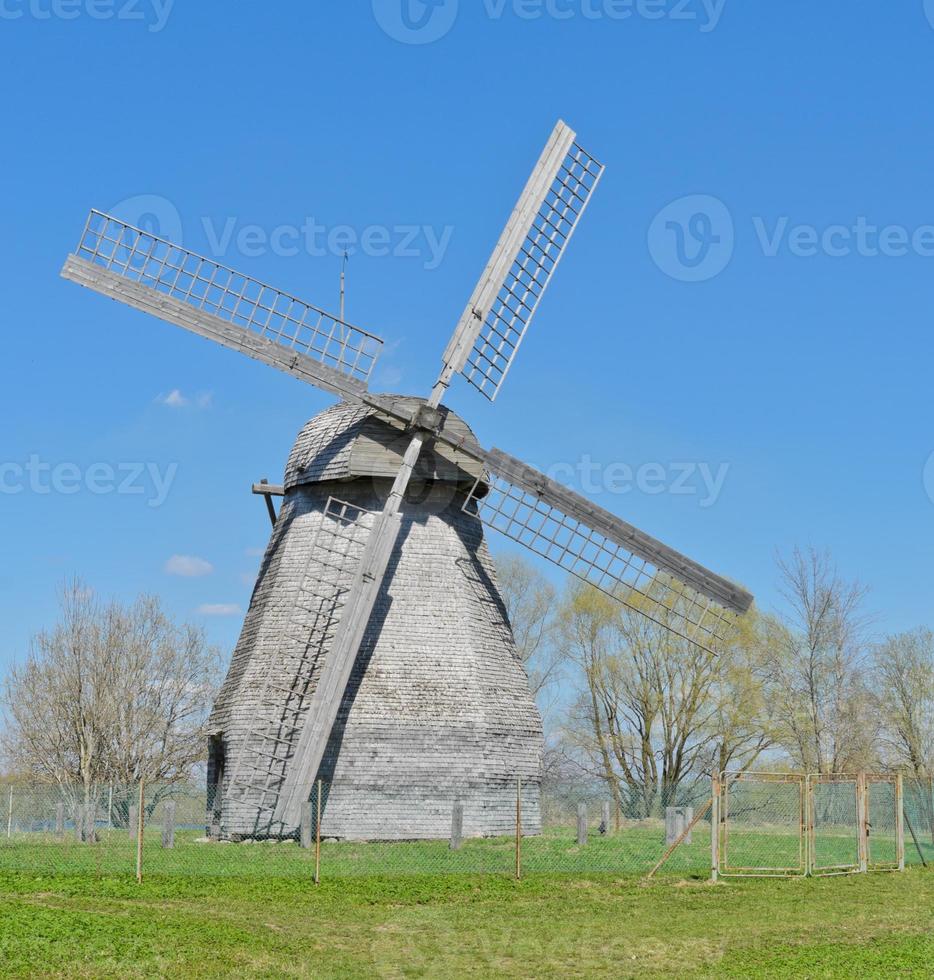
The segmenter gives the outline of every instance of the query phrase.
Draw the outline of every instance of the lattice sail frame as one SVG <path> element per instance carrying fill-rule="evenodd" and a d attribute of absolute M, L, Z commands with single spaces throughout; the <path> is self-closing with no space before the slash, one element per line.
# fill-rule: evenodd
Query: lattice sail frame
<path fill-rule="evenodd" d="M 257 809 L 256 829 L 272 833 L 277 828 L 273 816 L 317 681 L 338 625 L 377 514 L 336 498 L 329 498 L 317 529 L 286 630 L 275 656 L 266 661 L 261 679 L 251 676 L 251 683 L 261 682 L 252 719 L 238 752 L 225 800 Z"/>
<path fill-rule="evenodd" d="M 464 504 L 464 511 L 476 514 L 484 524 L 550 561 L 675 634 L 713 653 L 733 636 L 736 626 L 736 612 L 693 588 L 646 557 L 641 557 L 607 530 L 599 530 L 580 517 L 572 516 L 554 502 L 492 470 L 478 482 Z"/>
<path fill-rule="evenodd" d="M 352 325 L 296 297 L 100 211 L 92 210 L 77 248 L 75 257 L 186 305 L 244 329 L 363 383 L 369 378 L 383 343 L 379 337 Z"/>
<path fill-rule="evenodd" d="M 576 142 L 576 136 L 564 123 L 559 123 L 546 147 L 466 309 L 444 359 L 487 399 L 495 400 L 544 293 L 606 168 Z"/>

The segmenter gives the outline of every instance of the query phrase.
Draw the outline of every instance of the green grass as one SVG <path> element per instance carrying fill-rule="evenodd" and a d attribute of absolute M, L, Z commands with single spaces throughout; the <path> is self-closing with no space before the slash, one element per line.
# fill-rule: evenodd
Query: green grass
<path fill-rule="evenodd" d="M 510 874 L 515 867 L 515 844 L 512 838 L 465 841 L 461 850 L 452 852 L 446 842 L 362 843 L 324 841 L 322 845 L 322 873 L 325 878 L 358 875 Z M 523 839 L 522 863 L 525 874 L 546 873 L 586 874 L 590 873 L 645 874 L 666 851 L 662 825 L 647 822 L 604 837 L 592 832 L 585 847 L 578 846 L 573 830 L 555 827 L 540 836 Z M 158 829 L 146 834 L 144 862 L 148 874 L 284 877 L 307 877 L 312 874 L 313 852 L 300 849 L 295 843 L 198 844 L 199 831 L 179 830 L 174 851 L 161 849 Z M 61 842 L 50 836 L 31 834 L 0 840 L 0 870 L 101 874 L 131 873 L 135 869 L 136 846 L 125 831 L 100 831 L 101 842 L 94 846 L 78 844 L 70 837 Z M 765 866 L 790 869 L 799 866 L 799 842 L 797 836 L 776 832 L 731 832 L 726 856 L 731 867 Z M 709 825 L 700 825 L 694 832 L 692 845 L 679 847 L 666 867 L 667 873 L 705 873 L 710 867 Z M 817 836 L 817 856 L 823 865 L 851 863 L 856 860 L 855 830 L 828 828 Z M 894 838 L 879 834 L 872 837 L 873 858 L 880 863 L 894 860 Z M 905 854 L 910 863 L 917 861 L 917 852 L 909 839 Z M 934 866 L 934 846 L 926 845 L 928 859 Z"/>
<path fill-rule="evenodd" d="M 708 881 L 710 832 L 700 826 L 691 845 L 680 848 L 657 881 L 646 884 L 640 878 L 665 850 L 659 826 L 647 823 L 604 838 L 594 833 L 582 848 L 570 830 L 558 829 L 523 841 L 523 881 L 512 880 L 516 847 L 511 839 L 468 841 L 455 853 L 443 842 L 385 844 L 323 843 L 321 887 L 312 884 L 314 854 L 290 843 L 198 844 L 196 831 L 179 831 L 175 850 L 162 850 L 156 830 L 146 836 L 142 887 L 134 882 L 135 844 L 125 831 L 102 832 L 100 844 L 89 846 L 32 835 L 0 841 L 0 977 L 227 977 L 563 977 L 586 976 L 770 977 L 931 976 L 934 958 L 934 872 L 912 869 L 904 875 L 877 874 L 847 878 Z M 732 863 L 797 863 L 798 839 L 778 833 L 733 833 L 729 846 Z M 852 848 L 851 835 L 825 828 L 817 845 L 825 862 L 846 860 Z M 894 844 L 880 834 L 873 843 L 883 858 Z"/>
<path fill-rule="evenodd" d="M 817 880 L 735 881 L 714 886 L 698 878 L 670 876 L 646 885 L 636 877 L 533 875 L 518 883 L 504 875 L 349 877 L 326 880 L 317 888 L 297 877 L 181 877 L 155 874 L 139 886 L 127 877 L 0 872 L 0 972 L 7 977 L 496 977 L 929 977 L 934 959 L 934 874 L 913 869 L 903 875 L 876 875 Z"/>

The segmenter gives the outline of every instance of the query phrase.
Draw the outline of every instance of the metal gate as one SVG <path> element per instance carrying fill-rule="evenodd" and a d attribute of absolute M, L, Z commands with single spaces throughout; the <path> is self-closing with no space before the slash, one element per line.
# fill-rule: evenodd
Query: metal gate
<path fill-rule="evenodd" d="M 900 871 L 905 867 L 902 776 L 895 774 L 812 774 L 725 772 L 713 781 L 712 864 L 714 877 L 781 877 L 846 875 L 870 871 Z"/>

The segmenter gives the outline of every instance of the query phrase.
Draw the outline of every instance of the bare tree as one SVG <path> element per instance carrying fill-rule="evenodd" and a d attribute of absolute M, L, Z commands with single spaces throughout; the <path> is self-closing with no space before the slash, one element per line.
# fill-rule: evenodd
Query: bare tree
<path fill-rule="evenodd" d="M 561 606 L 559 616 L 560 650 L 575 668 L 580 691 L 568 718 L 568 735 L 589 775 L 605 781 L 617 806 L 639 816 L 649 816 L 676 799 L 686 783 L 710 774 L 714 766 L 726 768 L 735 758 L 749 765 L 771 742 L 771 734 L 759 727 L 765 714 L 754 654 L 747 649 L 753 633 L 745 628 L 732 644 L 710 651 L 680 638 L 665 628 L 586 585 L 571 585 Z"/>
<path fill-rule="evenodd" d="M 839 772 L 871 767 L 877 741 L 868 692 L 863 677 L 868 652 L 867 631 L 868 621 L 863 609 L 866 590 L 861 584 L 844 580 L 827 553 L 796 549 L 788 559 L 778 558 L 782 594 L 789 608 L 785 617 L 769 622 L 770 675 L 772 694 L 781 708 L 783 743 L 793 763 L 806 771 Z"/>
<path fill-rule="evenodd" d="M 24 662 L 11 668 L 0 693 L 5 722 L 0 742 L 14 769 L 37 780 L 56 784 L 89 802 L 106 783 L 130 784 L 142 778 L 171 782 L 186 778 L 203 754 L 203 727 L 218 681 L 219 655 L 197 628 L 174 625 L 154 598 L 141 598 L 131 607 L 101 603 L 83 584 L 76 580 L 62 589 L 60 620 L 51 630 L 38 633 Z"/>
<path fill-rule="evenodd" d="M 874 651 L 874 669 L 876 700 L 881 721 L 883 746 L 887 763 L 911 773 L 920 791 L 918 795 L 934 840 L 934 802 L 931 797 L 931 780 L 934 775 L 934 633 L 927 629 L 918 629 L 911 632 L 890 636 Z"/>
<path fill-rule="evenodd" d="M 519 555 L 507 555 L 497 559 L 497 570 L 500 589 L 517 646 L 527 670 L 533 695 L 541 702 L 545 700 L 548 689 L 556 679 L 559 663 L 553 642 L 556 599 L 555 589 L 541 573 Z"/>

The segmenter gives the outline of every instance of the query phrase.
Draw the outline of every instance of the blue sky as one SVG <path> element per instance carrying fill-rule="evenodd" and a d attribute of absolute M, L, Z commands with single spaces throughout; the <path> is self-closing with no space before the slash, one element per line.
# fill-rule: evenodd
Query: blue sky
<path fill-rule="evenodd" d="M 765 608 L 776 606 L 774 550 L 810 543 L 831 549 L 845 574 L 865 580 L 880 633 L 931 622 L 934 533 L 930 409 L 934 310 L 934 97 L 934 3 L 766 2 L 679 0 L 444 0 L 434 11 L 415 0 L 404 20 L 401 0 L 258 4 L 140 0 L 0 0 L 0 68 L 6 93 L 2 257 L 6 312 L 2 360 L 0 662 L 16 657 L 53 614 L 57 584 L 75 572 L 104 594 L 160 593 L 176 615 L 205 623 L 213 640 L 232 648 L 269 527 L 263 506 L 248 490 L 260 476 L 278 480 L 294 434 L 331 399 L 280 374 L 69 284 L 57 277 L 91 206 L 179 229 L 185 244 L 330 309 L 336 307 L 341 246 L 352 237 L 347 315 L 388 341 L 373 387 L 424 394 L 436 375 L 441 351 L 555 119 L 564 117 L 608 170 L 495 407 L 458 382 L 449 399 L 482 438 L 589 490 L 597 502 L 753 590 Z M 136 493 L 107 492 L 140 467 Z M 171 482 L 160 507 L 152 473 Z M 53 467 L 58 490 L 43 492 Z"/>

